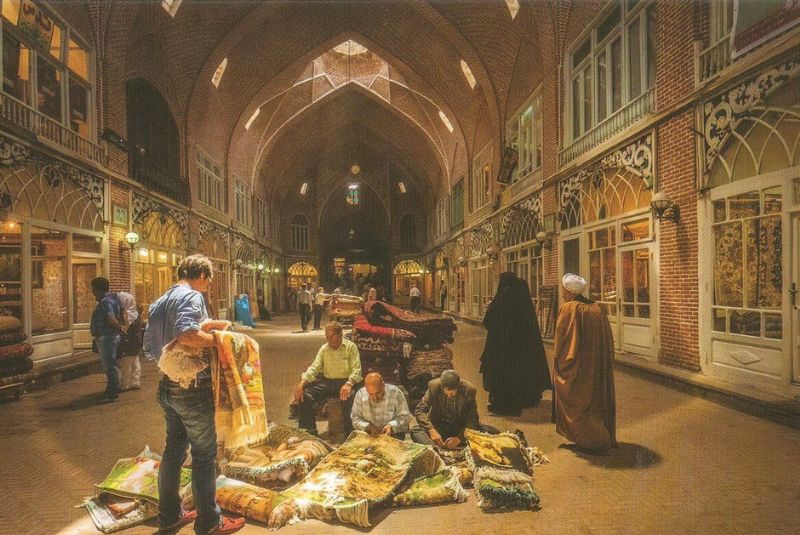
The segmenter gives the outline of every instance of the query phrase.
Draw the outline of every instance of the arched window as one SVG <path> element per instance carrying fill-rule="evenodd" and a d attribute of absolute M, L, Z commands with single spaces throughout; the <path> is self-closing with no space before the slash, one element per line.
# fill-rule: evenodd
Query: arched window
<path fill-rule="evenodd" d="M 140 77 L 127 82 L 126 91 L 128 136 L 130 171 L 132 177 L 146 187 L 180 202 L 188 201 L 188 189 L 186 183 L 180 178 L 180 150 L 178 129 L 166 101 L 154 86 Z"/>
<path fill-rule="evenodd" d="M 291 223 L 292 249 L 299 251 L 309 251 L 309 226 L 306 218 L 302 215 L 297 214 L 292 220 Z"/>
<path fill-rule="evenodd" d="M 410 250 L 416 248 L 416 222 L 413 214 L 406 214 L 401 217 L 399 224 L 400 230 L 400 248 L 403 250 Z"/>

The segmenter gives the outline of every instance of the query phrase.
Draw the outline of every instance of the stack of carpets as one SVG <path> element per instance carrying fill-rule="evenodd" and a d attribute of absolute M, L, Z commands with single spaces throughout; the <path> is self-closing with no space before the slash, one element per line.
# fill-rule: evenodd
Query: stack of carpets
<path fill-rule="evenodd" d="M 398 385 L 402 384 L 405 354 L 404 347 L 416 340 L 416 336 L 410 331 L 403 329 L 373 325 L 369 323 L 363 314 L 355 317 L 351 338 L 358 348 L 362 363 L 362 369 L 364 373 L 379 372 L 387 383 Z"/>
<path fill-rule="evenodd" d="M 412 331 L 416 337 L 416 342 L 421 345 L 439 346 L 444 343 L 453 343 L 453 334 L 456 330 L 456 324 L 450 316 L 437 315 L 426 313 L 416 313 L 379 301 L 369 301 L 364 306 L 364 313 L 370 324 Z"/>
<path fill-rule="evenodd" d="M 491 510 L 507 508 L 524 509 L 537 509 L 540 504 L 540 499 L 533 486 L 534 448 L 530 448 L 514 433 L 502 433 L 494 435 L 479 432 L 468 428 L 464 434 L 468 444 L 468 456 L 474 468 L 473 484 L 478 498 L 478 505 L 485 510 Z"/>
<path fill-rule="evenodd" d="M 275 424 L 269 426 L 267 438 L 256 443 L 226 451 L 225 457 L 219 464 L 220 471 L 224 476 L 267 488 L 283 487 L 296 482 L 304 477 L 332 450 L 331 446 L 320 439 L 300 429 Z"/>
<path fill-rule="evenodd" d="M 438 377 L 445 370 L 452 368 L 453 355 L 451 349 L 446 345 L 443 344 L 437 348 L 431 349 L 424 348 L 412 350 L 408 367 L 407 378 L 411 380 L 424 375 L 428 375 L 431 377 Z"/>
<path fill-rule="evenodd" d="M 331 299 L 330 312 L 330 319 L 336 321 L 347 327 L 351 326 L 356 316 L 362 314 L 364 301 L 361 297 L 335 294 Z"/>
<path fill-rule="evenodd" d="M 12 316 L 0 316 L 0 387 L 18 383 L 24 383 L 34 376 L 30 373 L 34 365 L 30 357 L 33 352 L 32 346 L 25 342 L 26 336 L 23 331 L 23 326 L 20 320 Z"/>

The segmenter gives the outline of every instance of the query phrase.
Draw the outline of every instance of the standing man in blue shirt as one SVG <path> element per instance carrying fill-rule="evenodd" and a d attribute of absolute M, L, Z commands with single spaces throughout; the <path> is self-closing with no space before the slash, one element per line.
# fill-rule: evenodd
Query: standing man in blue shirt
<path fill-rule="evenodd" d="M 105 392 L 99 400 L 97 404 L 105 404 L 113 402 L 118 399 L 120 387 L 120 370 L 116 359 L 118 346 L 125 331 L 122 320 L 121 308 L 116 296 L 109 291 L 110 286 L 108 279 L 101 277 L 91 280 L 91 290 L 97 301 L 90 323 L 90 332 L 94 339 L 101 362 L 107 378 L 107 384 Z"/>
<path fill-rule="evenodd" d="M 158 522 L 161 531 L 169 531 L 196 520 L 193 530 L 199 535 L 232 533 L 244 526 L 244 518 L 235 519 L 223 517 L 215 498 L 217 438 L 215 424 L 215 409 L 210 369 L 206 368 L 197 374 L 197 380 L 186 390 L 162 374 L 158 391 L 158 400 L 164 412 L 166 424 L 166 444 L 159 472 L 158 488 L 160 497 Z M 200 323 L 209 317 L 202 292 L 209 290 L 213 275 L 213 264 L 204 255 L 192 255 L 183 259 L 178 267 L 179 281 L 149 307 L 149 316 L 144 338 L 144 352 L 147 357 L 154 360 L 160 359 L 164 347 L 174 340 L 187 347 L 202 349 L 214 346 L 214 335 L 200 329 Z M 196 507 L 195 511 L 182 511 L 179 493 L 180 470 L 187 457 L 186 449 L 191 445 L 192 458 L 192 492 Z"/>

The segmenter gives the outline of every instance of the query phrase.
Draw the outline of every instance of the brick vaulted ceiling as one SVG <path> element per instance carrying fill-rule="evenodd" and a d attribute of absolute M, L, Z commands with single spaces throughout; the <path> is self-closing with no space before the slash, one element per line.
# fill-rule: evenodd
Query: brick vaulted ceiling
<path fill-rule="evenodd" d="M 433 197 L 463 175 L 477 144 L 498 136 L 515 102 L 516 85 L 538 83 L 551 64 L 532 56 L 554 38 L 551 9 L 525 2 L 513 22 L 505 1 L 293 1 L 273 2 L 184 0 L 173 20 L 154 2 L 114 2 L 109 9 L 104 38 L 107 52 L 106 94 L 124 94 L 124 81 L 134 76 L 145 76 L 165 95 L 189 148 L 197 144 L 227 166 L 230 175 L 265 182 L 254 187 L 282 195 L 276 185 L 286 177 L 300 174 L 300 165 L 334 146 L 349 150 L 358 141 L 361 150 L 379 150 L 389 157 L 406 162 L 410 176 L 427 181 Z M 297 87 L 313 70 L 314 61 L 350 38 L 387 63 L 386 82 L 391 96 L 350 83 L 333 91 L 315 103 L 311 89 Z M 211 77 L 224 57 L 229 60 L 219 88 L 211 84 Z M 459 64 L 464 59 L 478 80 L 474 90 L 467 82 Z M 451 134 L 437 116 L 440 108 L 454 125 Z M 248 130 L 243 127 L 257 107 L 261 114 Z M 119 122 L 122 114 L 110 104 L 106 114 Z M 353 140 L 353 131 L 367 138 Z"/>

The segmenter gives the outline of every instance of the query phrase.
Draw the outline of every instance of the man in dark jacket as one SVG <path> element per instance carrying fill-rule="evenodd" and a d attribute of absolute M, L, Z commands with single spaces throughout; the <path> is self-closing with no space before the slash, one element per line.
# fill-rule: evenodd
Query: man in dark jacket
<path fill-rule="evenodd" d="M 464 431 L 467 428 L 481 430 L 476 401 L 476 389 L 468 382 L 461 379 L 455 370 L 445 370 L 440 377 L 429 382 L 427 391 L 415 410 L 416 425 L 411 431 L 412 440 L 417 443 L 454 449 L 465 446 Z"/>

